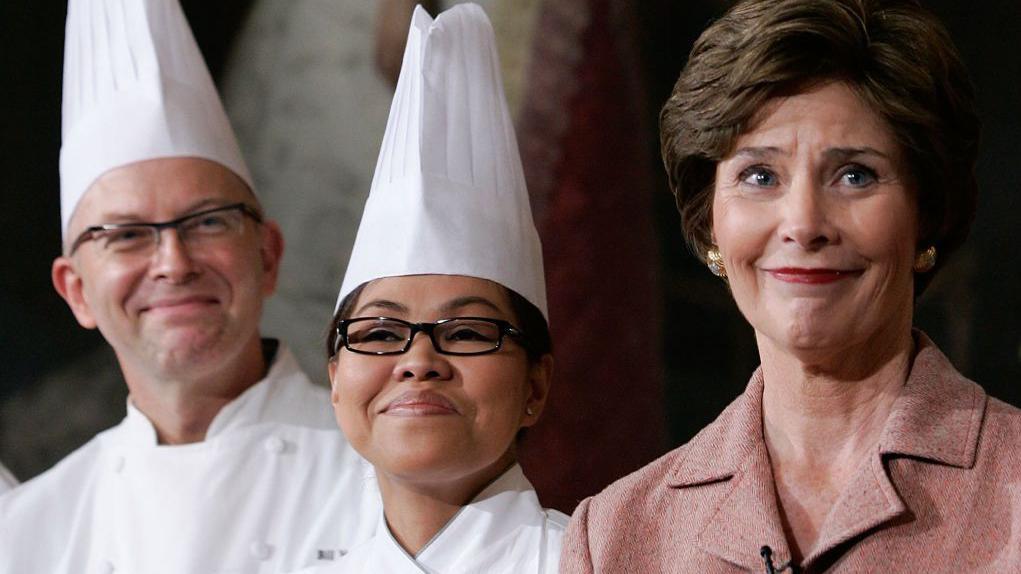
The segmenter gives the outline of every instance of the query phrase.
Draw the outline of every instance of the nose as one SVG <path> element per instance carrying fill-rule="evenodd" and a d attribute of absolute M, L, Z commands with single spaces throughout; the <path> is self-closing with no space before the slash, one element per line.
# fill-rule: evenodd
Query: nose
<path fill-rule="evenodd" d="M 192 256 L 187 246 L 176 229 L 161 230 L 158 242 L 154 249 L 153 257 L 150 267 L 150 274 L 153 279 L 167 280 L 173 283 L 186 283 L 200 274 L 201 269 L 197 262 Z"/>
<path fill-rule="evenodd" d="M 838 233 L 831 220 L 831 210 L 835 208 L 825 195 L 825 191 L 820 184 L 809 177 L 804 177 L 795 180 L 784 197 L 782 221 L 777 230 L 784 243 L 793 243 L 807 250 L 817 250 L 838 240 Z"/>
<path fill-rule="evenodd" d="M 403 382 L 438 380 L 449 380 L 452 375 L 452 368 L 446 356 L 438 353 L 435 349 L 428 335 L 419 331 L 415 336 L 408 351 L 400 355 L 394 367 L 393 376 L 395 380 Z"/>

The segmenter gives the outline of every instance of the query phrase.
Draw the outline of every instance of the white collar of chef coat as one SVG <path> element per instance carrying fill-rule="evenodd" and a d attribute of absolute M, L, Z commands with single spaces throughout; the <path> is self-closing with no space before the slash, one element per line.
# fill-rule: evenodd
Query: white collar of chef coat
<path fill-rule="evenodd" d="M 303 401 L 302 384 L 311 385 L 297 363 L 292 353 L 284 344 L 280 343 L 265 377 L 222 408 L 213 419 L 206 433 L 206 442 L 230 430 L 258 423 L 273 422 L 299 424 L 303 426 L 319 426 L 323 423 L 312 413 L 308 412 L 307 403 Z M 134 406 L 129 395 L 127 402 L 127 415 L 117 434 L 123 443 L 139 446 L 157 446 L 158 442 L 156 429 L 147 416 Z M 323 428 L 334 428 L 335 423 L 327 420 Z"/>
<path fill-rule="evenodd" d="M 408 560 L 404 565 L 415 564 L 427 572 L 451 572 L 464 567 L 465 562 L 477 558 L 480 551 L 497 552 L 502 544 L 511 553 L 519 553 L 535 550 L 537 559 L 539 549 L 510 544 L 524 529 L 537 528 L 537 538 L 541 538 L 546 518 L 533 487 L 516 463 L 487 487 L 470 503 L 464 507 L 412 558 L 395 539 L 384 518 L 379 521 L 374 543 L 390 548 L 377 548 L 376 557 L 394 556 L 394 549 Z M 508 555 L 505 560 L 520 561 L 524 556 Z M 496 563 L 505 563 L 498 557 L 494 557 Z"/>

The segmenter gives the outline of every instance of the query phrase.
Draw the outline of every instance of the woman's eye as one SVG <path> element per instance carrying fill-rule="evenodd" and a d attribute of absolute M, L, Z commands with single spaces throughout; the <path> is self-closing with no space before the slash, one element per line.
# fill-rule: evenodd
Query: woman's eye
<path fill-rule="evenodd" d="M 866 187 L 876 182 L 877 177 L 874 171 L 863 166 L 851 166 L 842 171 L 840 175 L 840 180 L 841 184 L 851 187 Z"/>
<path fill-rule="evenodd" d="M 446 335 L 446 339 L 452 341 L 492 341 L 494 338 L 472 328 L 462 327 L 451 332 Z"/>
<path fill-rule="evenodd" d="M 393 341 L 402 340 L 404 338 L 394 331 L 383 329 L 373 329 L 359 334 L 358 341 L 369 342 Z"/>
<path fill-rule="evenodd" d="M 740 180 L 742 183 L 758 187 L 775 187 L 778 183 L 778 179 L 775 173 L 761 166 L 753 166 L 742 171 L 739 175 Z"/>

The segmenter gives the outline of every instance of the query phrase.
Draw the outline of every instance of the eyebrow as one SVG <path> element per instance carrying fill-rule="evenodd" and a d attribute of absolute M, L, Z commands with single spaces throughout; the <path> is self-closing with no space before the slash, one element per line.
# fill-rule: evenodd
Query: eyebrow
<path fill-rule="evenodd" d="M 188 207 L 170 220 L 188 216 L 189 214 L 200 211 L 207 208 L 230 205 L 231 203 L 220 199 L 206 198 L 189 205 Z M 143 223 L 143 218 L 136 213 L 132 212 L 106 212 L 100 217 L 102 224 L 113 223 Z"/>
<path fill-rule="evenodd" d="M 441 307 L 441 311 L 445 313 L 450 312 L 472 305 L 481 305 L 489 308 L 499 313 L 503 311 L 494 303 L 484 297 L 476 296 L 465 296 L 456 298 L 448 302 Z"/>
<path fill-rule="evenodd" d="M 863 146 L 861 147 L 841 147 L 829 148 L 824 151 L 824 155 L 829 159 L 834 160 L 846 160 L 865 155 L 870 155 L 892 160 L 889 155 L 869 146 Z M 781 148 L 773 146 L 764 146 L 760 147 L 745 147 L 735 150 L 732 156 L 742 156 L 754 158 L 763 158 L 775 155 L 784 155 L 784 151 Z"/>
<path fill-rule="evenodd" d="M 392 311 L 405 314 L 408 313 L 408 307 L 402 304 L 394 301 L 382 299 L 376 299 L 368 302 L 358 308 L 354 315 L 361 315 L 366 309 L 373 308 L 378 308 L 384 310 Z"/>
<path fill-rule="evenodd" d="M 745 156 L 755 158 L 761 158 L 776 155 L 781 155 L 785 152 L 778 147 L 772 146 L 764 146 L 760 147 L 743 147 L 735 150 L 732 156 Z"/>
<path fill-rule="evenodd" d="M 893 160 L 890 156 L 874 148 L 867 146 L 862 147 L 840 148 L 829 148 L 823 154 L 829 159 L 845 161 L 860 156 L 877 156 L 889 160 Z"/>
<path fill-rule="evenodd" d="M 483 297 L 477 296 L 466 296 L 453 299 L 443 304 L 440 308 L 441 313 L 451 313 L 462 308 L 473 305 L 481 305 L 489 308 L 497 312 L 504 312 L 495 303 Z M 366 309 L 373 308 L 405 314 L 409 313 L 409 308 L 403 304 L 390 300 L 380 299 L 370 301 L 359 307 L 355 314 L 358 315 L 362 314 Z"/>

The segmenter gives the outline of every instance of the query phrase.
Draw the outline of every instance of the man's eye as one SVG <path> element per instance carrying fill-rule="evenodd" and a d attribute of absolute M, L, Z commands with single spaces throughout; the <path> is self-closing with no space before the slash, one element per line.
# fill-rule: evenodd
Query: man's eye
<path fill-rule="evenodd" d="M 98 239 L 107 247 L 115 247 L 119 248 L 128 247 L 137 244 L 145 243 L 151 235 L 148 229 L 144 228 L 122 228 L 120 229 L 105 230 L 100 233 Z"/>
<path fill-rule="evenodd" d="M 741 182 L 747 184 L 759 187 L 775 187 L 778 183 L 778 179 L 774 172 L 760 166 L 753 166 L 742 171 L 739 175 Z"/>
<path fill-rule="evenodd" d="M 226 216 L 219 214 L 208 214 L 185 222 L 183 226 L 187 231 L 202 233 L 215 233 L 223 231 L 229 228 L 229 222 Z"/>

